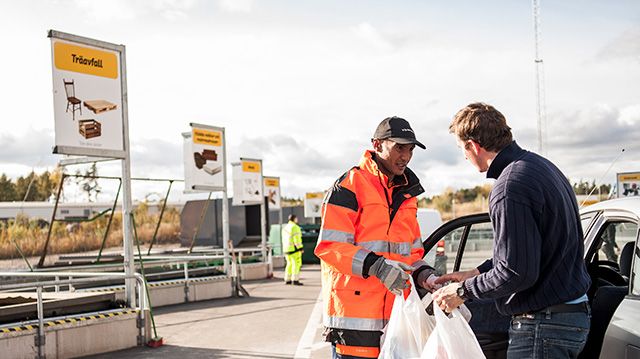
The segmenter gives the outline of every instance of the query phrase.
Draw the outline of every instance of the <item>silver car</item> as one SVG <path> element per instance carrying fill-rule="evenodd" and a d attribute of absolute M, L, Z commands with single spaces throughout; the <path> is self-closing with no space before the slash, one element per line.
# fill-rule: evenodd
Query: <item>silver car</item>
<path fill-rule="evenodd" d="M 590 303 L 592 307 L 592 322 L 589 338 L 580 358 L 640 358 L 640 258 L 639 240 L 640 210 L 640 197 L 604 201 L 584 208 L 580 212 L 584 234 L 585 260 L 593 284 L 588 293 Z M 425 252 L 438 250 L 446 260 L 446 272 L 469 269 L 475 267 L 492 255 L 493 235 L 488 213 L 482 213 L 457 218 L 444 224 L 432 233 L 424 242 Z M 470 324 L 487 358 L 505 358 L 508 341 L 508 332 L 510 317 L 499 314 L 492 300 L 469 301 L 467 305 L 473 314 Z"/>

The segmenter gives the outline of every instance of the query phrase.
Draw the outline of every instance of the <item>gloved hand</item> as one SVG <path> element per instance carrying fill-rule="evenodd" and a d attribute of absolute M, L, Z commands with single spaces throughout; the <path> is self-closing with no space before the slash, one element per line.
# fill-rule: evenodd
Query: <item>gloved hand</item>
<path fill-rule="evenodd" d="M 388 290 L 397 295 L 401 295 L 403 290 L 409 287 L 408 281 L 409 275 L 404 271 L 413 271 L 415 268 L 405 263 L 391 260 L 381 257 L 373 263 L 369 269 L 369 273 L 377 277 Z"/>
<path fill-rule="evenodd" d="M 442 287 L 442 284 L 436 284 L 435 282 L 439 277 L 436 275 L 434 270 L 430 268 L 426 268 L 419 272 L 417 279 L 417 284 L 430 292 L 432 292 Z"/>

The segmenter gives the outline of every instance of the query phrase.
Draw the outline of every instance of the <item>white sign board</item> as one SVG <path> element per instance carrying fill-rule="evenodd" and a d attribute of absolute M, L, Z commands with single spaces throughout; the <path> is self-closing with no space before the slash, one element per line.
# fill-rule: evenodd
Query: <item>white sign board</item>
<path fill-rule="evenodd" d="M 305 194 L 304 205 L 304 217 L 310 218 L 321 217 L 321 211 L 324 194 L 323 192 L 311 192 Z"/>
<path fill-rule="evenodd" d="M 280 183 L 279 177 L 264 177 L 264 191 L 268 201 L 269 205 L 269 210 L 277 210 L 281 209 Z"/>
<path fill-rule="evenodd" d="M 191 123 L 192 131 L 183 134 L 184 144 L 185 191 L 220 191 L 225 190 L 225 150 L 224 128 Z"/>
<path fill-rule="evenodd" d="M 125 158 L 124 135 L 123 87 L 127 85 L 123 72 L 124 46 L 99 41 L 51 31 L 48 35 L 51 39 L 54 113 L 55 126 L 55 142 L 54 153 L 120 158 Z"/>
<path fill-rule="evenodd" d="M 620 198 L 636 196 L 640 196 L 640 172 L 629 172 L 625 173 L 617 173 L 617 189 L 618 197 Z"/>
<path fill-rule="evenodd" d="M 263 200 L 263 188 L 262 165 L 262 160 L 246 159 L 241 158 L 241 162 L 233 164 L 233 182 L 234 188 L 233 205 L 244 205 L 261 204 Z"/>

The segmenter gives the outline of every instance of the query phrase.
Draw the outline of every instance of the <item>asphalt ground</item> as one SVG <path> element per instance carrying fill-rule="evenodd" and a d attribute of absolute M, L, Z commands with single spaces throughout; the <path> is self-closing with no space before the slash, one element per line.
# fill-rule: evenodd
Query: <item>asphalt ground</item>
<path fill-rule="evenodd" d="M 230 298 L 191 303 L 159 308 L 154 311 L 158 335 L 163 338 L 164 345 L 158 348 L 141 347 L 89 357 L 94 358 L 274 358 L 309 358 L 318 359 L 331 357 L 330 346 L 321 340 L 321 303 L 319 299 L 321 288 L 319 265 L 303 265 L 301 279 L 305 286 L 285 285 L 282 278 L 282 270 L 274 270 L 274 278 L 243 283 L 244 288 L 249 292 L 250 297 Z"/>

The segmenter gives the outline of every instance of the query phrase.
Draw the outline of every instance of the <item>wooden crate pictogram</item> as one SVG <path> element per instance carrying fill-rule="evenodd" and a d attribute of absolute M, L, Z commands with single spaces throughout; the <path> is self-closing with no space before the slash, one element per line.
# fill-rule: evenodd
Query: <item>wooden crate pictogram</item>
<path fill-rule="evenodd" d="M 88 119 L 84 120 L 79 120 L 79 133 L 86 139 L 97 137 L 101 136 L 101 123 L 93 119 Z"/>

